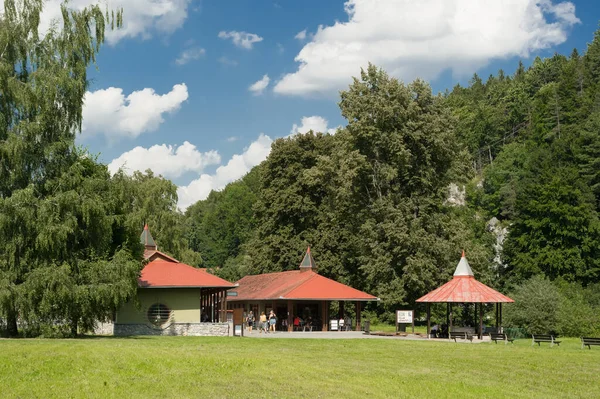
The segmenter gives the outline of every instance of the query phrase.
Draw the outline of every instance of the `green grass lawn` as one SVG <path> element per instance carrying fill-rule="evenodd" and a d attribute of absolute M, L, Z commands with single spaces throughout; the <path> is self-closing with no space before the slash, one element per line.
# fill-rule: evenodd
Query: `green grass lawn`
<path fill-rule="evenodd" d="M 70 340 L 0 340 L 0 398 L 99 397 L 132 398 L 136 397 L 283 398 L 299 397 L 314 398 L 381 398 L 404 397 L 435 398 L 461 397 L 466 398 L 499 398 L 600 397 L 600 347 L 582 350 L 577 339 L 564 339 L 560 347 L 530 347 L 530 340 L 521 340 L 512 345 L 485 343 L 479 344 L 377 339 L 361 340 L 279 339 L 177 337 L 140 337 L 136 338 L 93 338 Z"/>

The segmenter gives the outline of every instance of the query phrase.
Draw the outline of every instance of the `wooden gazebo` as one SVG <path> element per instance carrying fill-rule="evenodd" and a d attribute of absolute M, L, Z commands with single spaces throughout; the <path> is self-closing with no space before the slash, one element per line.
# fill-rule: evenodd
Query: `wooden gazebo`
<path fill-rule="evenodd" d="M 452 332 L 452 304 L 457 303 L 474 303 L 476 307 L 479 303 L 479 339 L 482 339 L 483 329 L 483 306 L 487 303 L 492 303 L 496 304 L 496 328 L 500 329 L 502 320 L 502 303 L 510 303 L 514 302 L 512 299 L 500 293 L 480 282 L 476 280 L 463 251 L 461 259 L 457 266 L 452 280 L 422 297 L 416 300 L 417 303 L 426 303 L 427 309 L 427 334 L 429 338 L 431 332 L 430 319 L 430 303 L 447 303 L 447 309 L 448 331 Z"/>

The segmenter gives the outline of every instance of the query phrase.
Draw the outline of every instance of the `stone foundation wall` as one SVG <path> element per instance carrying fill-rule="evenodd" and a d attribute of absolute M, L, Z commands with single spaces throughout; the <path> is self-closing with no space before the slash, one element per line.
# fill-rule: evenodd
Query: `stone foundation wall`
<path fill-rule="evenodd" d="M 111 322 L 96 322 L 95 326 L 93 331 L 95 335 L 113 335 L 114 331 L 114 324 Z"/>
<path fill-rule="evenodd" d="M 150 326 L 146 324 L 114 324 L 114 336 L 120 336 L 145 335 L 187 336 L 228 336 L 230 333 L 229 323 L 173 323 L 162 328 Z"/>

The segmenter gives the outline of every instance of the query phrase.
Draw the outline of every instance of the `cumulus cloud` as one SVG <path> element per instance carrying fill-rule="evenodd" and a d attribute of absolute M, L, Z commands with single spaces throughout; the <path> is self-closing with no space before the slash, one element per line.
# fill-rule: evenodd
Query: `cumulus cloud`
<path fill-rule="evenodd" d="M 126 96 L 121 88 L 112 87 L 92 92 L 86 92 L 84 100 L 82 131 L 84 135 L 103 134 L 108 138 L 115 139 L 119 137 L 125 137 L 134 138 L 145 132 L 156 130 L 164 121 L 163 114 L 177 111 L 182 103 L 187 100 L 188 96 L 187 86 L 182 83 L 173 86 L 170 92 L 162 95 L 158 94 L 151 88 L 135 91 Z"/>
<path fill-rule="evenodd" d="M 155 174 L 160 174 L 168 178 L 177 178 L 187 172 L 193 172 L 200 173 L 209 165 L 219 164 L 221 161 L 220 155 L 215 151 L 211 151 L 203 153 L 197 150 L 196 146 L 186 141 L 181 146 L 173 146 L 164 144 L 160 145 L 155 145 L 149 148 L 144 148 L 139 146 L 123 154 L 109 163 L 108 167 L 110 172 L 114 175 L 121 167 L 126 172 L 131 174 L 135 171 L 144 171 L 151 168 Z"/>
<path fill-rule="evenodd" d="M 274 87 L 275 92 L 288 95 L 332 94 L 352 82 L 350 77 L 358 74 L 360 68 L 371 62 L 386 69 L 390 74 L 407 81 L 418 77 L 433 79 L 446 69 L 450 69 L 457 75 L 470 74 L 493 60 L 514 56 L 527 57 L 530 52 L 550 47 L 565 42 L 569 26 L 580 22 L 576 16 L 574 3 L 548 0 L 411 0 L 349 0 L 344 4 L 349 21 L 319 28 L 310 41 L 301 50 L 294 60 L 300 64 L 297 71 L 285 75 Z"/>
<path fill-rule="evenodd" d="M 306 133 L 311 130 L 314 132 L 320 132 L 324 133 L 335 134 L 337 128 L 328 128 L 328 120 L 320 116 L 311 116 L 307 117 L 302 117 L 300 125 L 294 123 L 289 135 L 302 134 Z"/>
<path fill-rule="evenodd" d="M 248 90 L 252 92 L 255 95 L 261 95 L 270 83 L 270 79 L 266 73 L 261 79 L 249 86 Z"/>
<path fill-rule="evenodd" d="M 69 8 L 75 10 L 81 10 L 90 5 L 99 4 L 104 12 L 106 6 L 111 10 L 116 10 L 123 7 L 124 11 L 123 28 L 113 31 L 107 30 L 106 35 L 108 43 L 113 44 L 124 38 L 140 37 L 144 39 L 150 38 L 154 34 L 169 34 L 182 26 L 187 16 L 187 10 L 192 0 L 121 0 L 117 1 L 111 0 L 104 1 L 100 3 L 96 0 L 70 0 L 68 4 Z M 45 33 L 54 19 L 61 27 L 62 17 L 60 6 L 63 0 L 46 0 L 40 20 L 40 33 Z M 0 14 L 4 13 L 4 3 L 0 2 Z"/>
<path fill-rule="evenodd" d="M 295 35 L 295 39 L 299 40 L 300 41 L 304 41 L 306 39 L 307 35 L 307 30 L 305 29 L 299 32 L 299 33 Z"/>
<path fill-rule="evenodd" d="M 228 57 L 222 56 L 217 61 L 222 64 L 226 66 L 237 66 L 238 64 L 239 63 L 235 60 L 229 59 Z"/>
<path fill-rule="evenodd" d="M 192 47 L 182 51 L 182 52 L 179 56 L 175 61 L 177 65 L 185 65 L 191 61 L 196 60 L 202 57 L 205 53 L 205 49 L 198 47 Z"/>
<path fill-rule="evenodd" d="M 272 140 L 268 135 L 260 134 L 257 140 L 251 143 L 249 147 L 244 150 L 242 154 L 236 154 L 224 165 L 217 168 L 214 174 L 202 174 L 198 179 L 194 180 L 186 186 L 181 186 L 178 188 L 179 208 L 184 210 L 190 205 L 198 201 L 206 198 L 212 190 L 222 190 L 227 184 L 239 179 L 249 172 L 251 168 L 261 163 L 269 155 L 271 148 Z"/>
<path fill-rule="evenodd" d="M 227 31 L 221 31 L 218 35 L 219 38 L 224 39 L 231 39 L 235 46 L 249 50 L 253 48 L 254 43 L 261 42 L 263 38 L 253 33 L 233 31 L 225 32 Z"/>

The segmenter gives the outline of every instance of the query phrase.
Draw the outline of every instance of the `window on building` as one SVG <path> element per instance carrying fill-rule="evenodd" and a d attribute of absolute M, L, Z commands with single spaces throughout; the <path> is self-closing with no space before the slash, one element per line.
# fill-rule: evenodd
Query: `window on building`
<path fill-rule="evenodd" d="M 171 315 L 171 311 L 165 304 L 156 303 L 149 307 L 147 313 L 147 317 L 150 322 L 155 325 L 161 325 L 168 321 Z"/>

